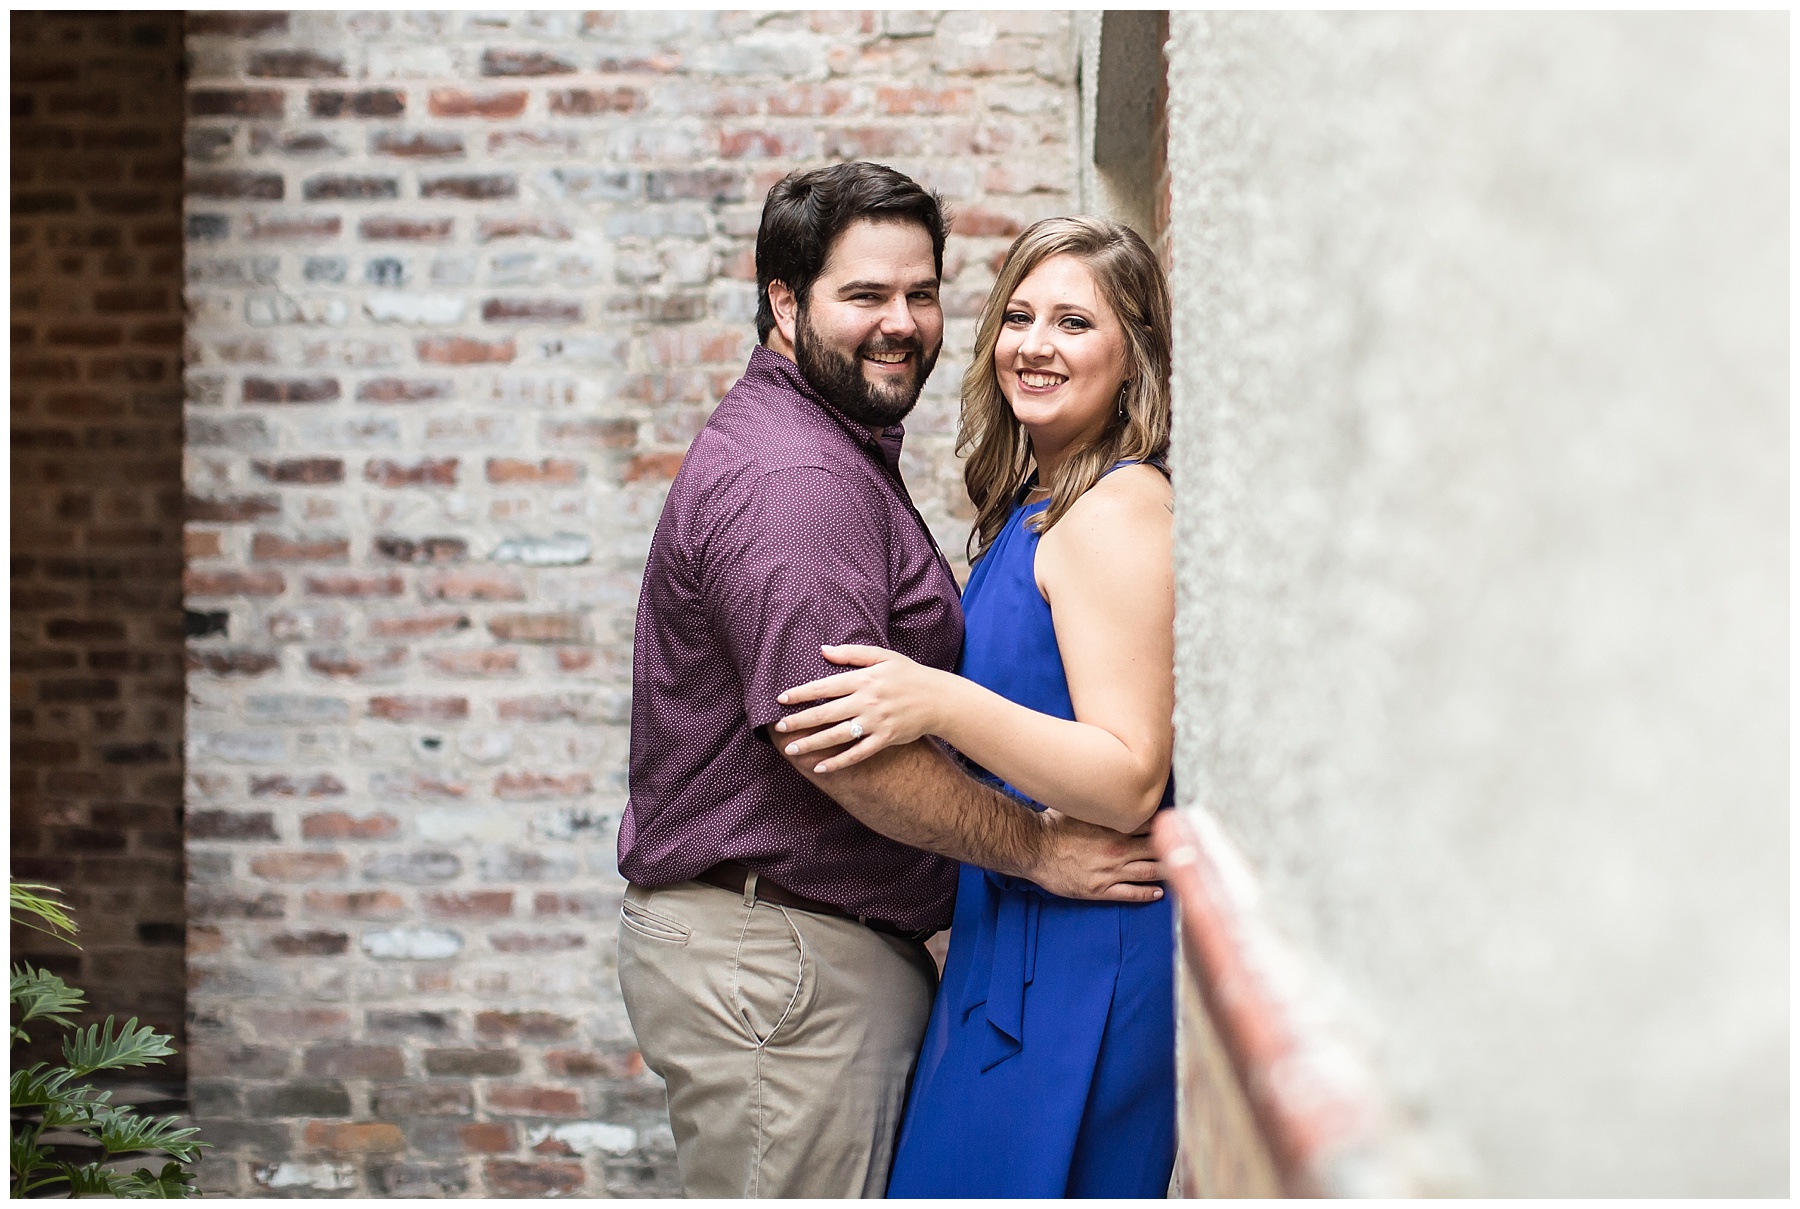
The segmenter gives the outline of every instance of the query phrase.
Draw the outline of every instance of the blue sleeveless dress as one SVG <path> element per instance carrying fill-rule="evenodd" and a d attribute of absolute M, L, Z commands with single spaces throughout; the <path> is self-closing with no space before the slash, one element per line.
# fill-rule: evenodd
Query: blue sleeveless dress
<path fill-rule="evenodd" d="M 950 950 L 910 1089 L 888 1190 L 889 1197 L 1165 1197 L 1176 1148 L 1175 1100 L 1174 937 L 1170 899 L 1143 905 L 1075 901 L 1053 895 L 1027 881 L 964 864 L 960 874 Z M 1034 581 L 1038 537 L 1024 522 L 1048 504 L 1015 505 L 1000 534 L 974 567 L 963 598 L 967 626 L 960 674 L 1024 706 L 1065 719 L 1075 717 L 1048 607 Z M 1028 802 L 1010 784 L 1000 788 Z M 1162 805 L 1172 804 L 1172 782 Z"/>

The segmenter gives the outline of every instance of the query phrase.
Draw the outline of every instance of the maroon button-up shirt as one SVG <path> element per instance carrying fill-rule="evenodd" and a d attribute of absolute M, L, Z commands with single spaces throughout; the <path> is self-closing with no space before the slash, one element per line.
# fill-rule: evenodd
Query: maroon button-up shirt
<path fill-rule="evenodd" d="M 900 429 L 875 438 L 819 397 L 788 358 L 760 347 L 690 448 L 665 504 L 649 554 L 636 622 L 630 762 L 630 799 L 619 832 L 619 871 L 634 884 L 657 887 L 689 879 L 722 860 L 736 860 L 803 895 L 907 928 L 948 926 L 954 901 L 957 864 L 892 841 L 868 829 L 797 772 L 759 730 L 791 711 L 775 701 L 782 690 L 842 669 L 823 660 L 820 644 L 865 643 L 886 646 L 931 667 L 954 670 L 964 633 L 957 584 L 899 478 Z"/>

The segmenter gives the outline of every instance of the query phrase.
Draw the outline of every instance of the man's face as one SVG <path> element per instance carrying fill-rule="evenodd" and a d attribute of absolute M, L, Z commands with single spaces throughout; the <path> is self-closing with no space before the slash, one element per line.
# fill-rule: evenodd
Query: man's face
<path fill-rule="evenodd" d="M 916 223 L 857 220 L 834 240 L 823 270 L 797 311 L 794 344 L 796 364 L 810 384 L 851 419 L 872 428 L 898 423 L 913 407 L 940 353 L 944 326 L 930 235 Z"/>

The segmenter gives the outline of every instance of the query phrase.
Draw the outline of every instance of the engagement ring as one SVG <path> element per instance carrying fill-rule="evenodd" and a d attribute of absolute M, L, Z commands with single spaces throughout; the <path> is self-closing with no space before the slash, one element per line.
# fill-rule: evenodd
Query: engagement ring
<path fill-rule="evenodd" d="M 865 734 L 860 720 L 853 719 L 850 724 L 850 734 L 853 741 L 861 740 Z"/>

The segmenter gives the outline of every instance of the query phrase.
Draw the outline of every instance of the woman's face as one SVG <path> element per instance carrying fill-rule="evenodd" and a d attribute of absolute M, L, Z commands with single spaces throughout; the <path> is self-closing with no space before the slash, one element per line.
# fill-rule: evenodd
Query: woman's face
<path fill-rule="evenodd" d="M 1022 280 L 1007 302 L 995 347 L 995 367 L 998 384 L 1016 417 L 1029 433 L 1040 466 L 1100 434 L 1117 406 L 1127 364 L 1127 342 L 1120 321 L 1101 294 L 1087 266 L 1073 255 L 1059 254 L 1044 261 Z"/>

